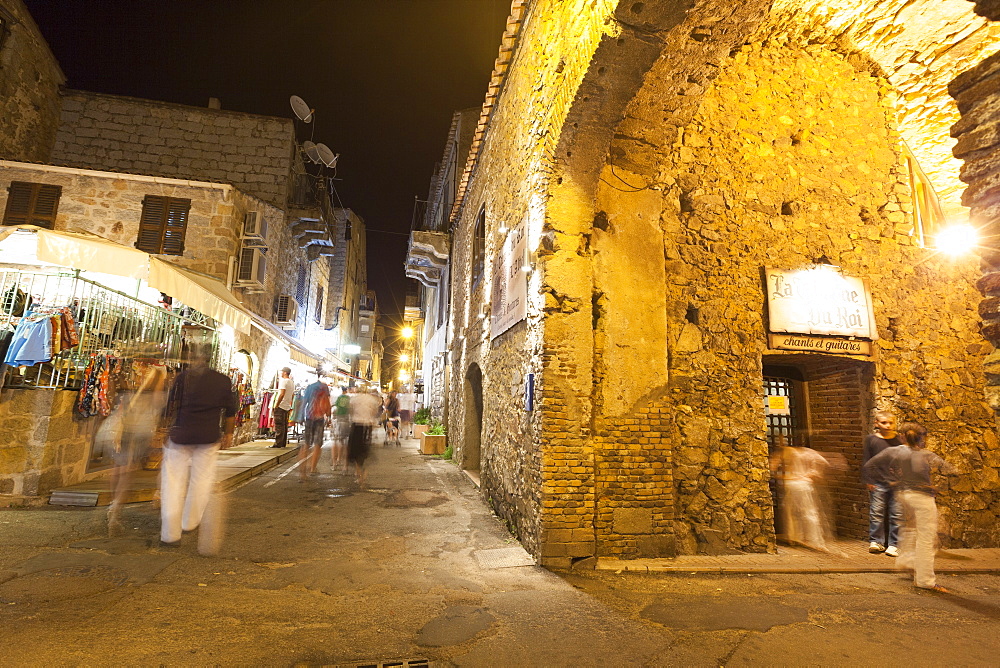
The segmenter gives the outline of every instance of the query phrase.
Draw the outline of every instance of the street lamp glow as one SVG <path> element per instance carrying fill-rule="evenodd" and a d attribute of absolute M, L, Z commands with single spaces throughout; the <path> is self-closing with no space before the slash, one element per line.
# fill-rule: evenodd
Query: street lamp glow
<path fill-rule="evenodd" d="M 965 224 L 961 225 L 955 225 L 945 228 L 938 233 L 935 240 L 937 249 L 944 253 L 954 256 L 960 255 L 969 252 L 976 246 L 978 239 L 977 231 L 970 225 Z"/>
<path fill-rule="evenodd" d="M 401 335 L 404 339 L 408 339 L 413 337 L 414 331 L 411 326 L 404 326 L 401 331 Z"/>
<path fill-rule="evenodd" d="M 401 362 L 405 362 L 409 361 L 409 355 L 406 353 L 402 353 L 399 358 Z"/>
<path fill-rule="evenodd" d="M 409 373 L 405 371 L 401 371 L 398 376 L 398 380 L 405 382 L 409 380 L 410 379 L 410 375 Z"/>

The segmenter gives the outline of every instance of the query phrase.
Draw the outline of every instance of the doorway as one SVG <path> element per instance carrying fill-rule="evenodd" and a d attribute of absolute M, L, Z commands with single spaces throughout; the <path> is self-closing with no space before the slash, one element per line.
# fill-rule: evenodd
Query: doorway
<path fill-rule="evenodd" d="M 473 472 L 479 472 L 481 464 L 481 441 L 483 406 L 482 373 L 480 367 L 476 364 L 472 364 L 467 371 L 464 384 L 464 402 L 465 413 L 462 451 L 462 465 L 465 470 Z"/>
<path fill-rule="evenodd" d="M 767 441 L 771 454 L 781 441 L 790 446 L 811 448 L 843 467 L 829 469 L 825 478 L 824 495 L 836 536 L 843 538 L 863 538 L 867 529 L 867 494 L 860 480 L 861 444 L 869 425 L 872 402 L 871 391 L 872 363 L 850 358 L 818 354 L 764 356 L 763 362 L 763 393 Z M 769 480 L 776 512 L 782 496 L 781 481 L 772 475 Z M 782 532 L 780 513 L 775 512 L 775 531 L 779 536 Z"/>

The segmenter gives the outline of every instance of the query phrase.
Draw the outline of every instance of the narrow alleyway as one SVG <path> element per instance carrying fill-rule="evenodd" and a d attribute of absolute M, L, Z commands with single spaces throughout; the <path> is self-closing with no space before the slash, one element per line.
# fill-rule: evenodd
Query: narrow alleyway
<path fill-rule="evenodd" d="M 302 483 L 291 460 L 229 492 L 228 538 L 219 558 L 198 557 L 193 535 L 177 550 L 157 546 L 157 510 L 149 503 L 131 505 L 125 515 L 129 536 L 106 539 L 103 509 L 13 509 L 0 512 L 0 628 L 5 630 L 0 656 L 4 665 L 376 665 L 380 662 L 425 659 L 432 665 L 487 666 L 637 666 L 803 663 L 818 664 L 870 663 L 876 651 L 898 663 L 989 664 L 1000 647 L 996 634 L 1000 580 L 991 575 L 962 575 L 946 582 L 960 594 L 952 599 L 918 593 L 898 574 L 762 575 L 650 574 L 604 572 L 558 575 L 526 563 L 519 545 L 487 510 L 469 479 L 451 462 L 419 455 L 413 440 L 398 448 L 376 448 L 367 490 L 359 490 L 350 477 L 330 471 L 327 450 L 319 474 Z"/>

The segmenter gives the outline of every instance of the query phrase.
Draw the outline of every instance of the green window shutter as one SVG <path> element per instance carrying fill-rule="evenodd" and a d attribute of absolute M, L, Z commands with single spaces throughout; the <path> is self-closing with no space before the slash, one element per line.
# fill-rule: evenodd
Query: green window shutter
<path fill-rule="evenodd" d="M 144 199 L 138 234 L 135 247 L 148 253 L 156 254 L 183 255 L 188 214 L 190 207 L 190 200 L 186 199 L 147 195 Z"/>
<path fill-rule="evenodd" d="M 62 188 L 55 185 L 14 181 L 9 185 L 7 204 L 3 220 L 3 225 L 14 225 L 29 224 L 53 230 Z"/>

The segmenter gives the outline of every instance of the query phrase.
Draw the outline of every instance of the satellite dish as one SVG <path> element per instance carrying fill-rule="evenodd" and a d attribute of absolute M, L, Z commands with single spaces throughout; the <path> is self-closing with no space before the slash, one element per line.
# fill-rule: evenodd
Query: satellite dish
<path fill-rule="evenodd" d="M 289 100 L 292 110 L 298 119 L 306 123 L 310 123 L 313 119 L 314 110 L 310 108 L 308 104 L 300 97 L 296 95 L 292 95 Z"/>
<path fill-rule="evenodd" d="M 302 149 L 311 161 L 318 164 L 321 162 L 317 151 L 317 145 L 313 141 L 305 140 L 302 145 Z"/>
<path fill-rule="evenodd" d="M 335 155 L 329 147 L 321 143 L 315 146 L 320 162 L 328 167 L 335 167 L 340 154 Z"/>

